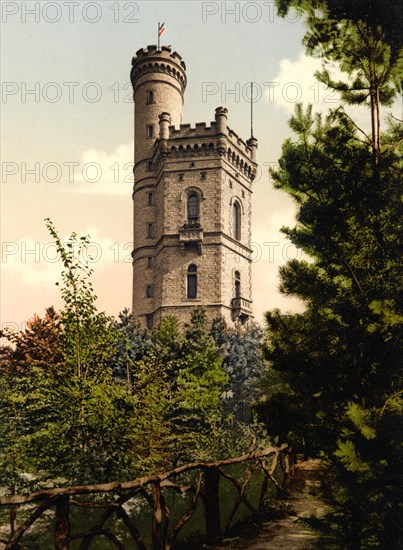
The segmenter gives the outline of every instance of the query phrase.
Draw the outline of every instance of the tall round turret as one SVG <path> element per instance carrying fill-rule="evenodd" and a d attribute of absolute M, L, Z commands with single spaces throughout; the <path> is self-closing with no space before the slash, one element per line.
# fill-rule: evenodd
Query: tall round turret
<path fill-rule="evenodd" d="M 178 127 L 181 123 L 184 93 L 186 86 L 186 66 L 180 55 L 176 52 L 172 52 L 170 47 L 162 46 L 161 50 L 157 50 L 157 46 L 152 45 L 138 51 L 132 61 L 131 80 L 134 92 L 135 114 L 135 180 L 137 184 L 141 178 L 145 176 L 148 169 L 148 161 L 152 159 L 154 143 L 159 134 L 159 115 L 163 112 L 169 113 L 171 117 L 171 124 Z"/>
<path fill-rule="evenodd" d="M 186 85 L 186 66 L 180 55 L 164 45 L 160 50 L 154 44 L 138 51 L 132 61 L 131 80 L 133 86 L 135 107 L 135 144 L 133 206 L 134 210 L 133 227 L 133 313 L 147 323 L 155 305 L 156 271 L 155 267 L 156 253 L 156 244 L 161 237 L 163 228 L 163 186 L 158 184 L 153 158 L 156 140 L 165 141 L 161 153 L 166 155 L 166 142 L 169 138 L 169 124 L 179 127 L 182 121 L 183 102 Z"/>

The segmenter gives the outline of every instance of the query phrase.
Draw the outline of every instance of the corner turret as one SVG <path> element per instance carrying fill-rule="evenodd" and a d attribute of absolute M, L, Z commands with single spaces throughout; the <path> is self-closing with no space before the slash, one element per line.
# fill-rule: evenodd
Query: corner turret
<path fill-rule="evenodd" d="M 218 135 L 217 149 L 220 155 L 221 156 L 225 154 L 227 150 L 227 144 L 228 130 L 227 126 L 228 110 L 222 106 L 216 108 L 215 113 L 216 126 L 216 130 Z"/>

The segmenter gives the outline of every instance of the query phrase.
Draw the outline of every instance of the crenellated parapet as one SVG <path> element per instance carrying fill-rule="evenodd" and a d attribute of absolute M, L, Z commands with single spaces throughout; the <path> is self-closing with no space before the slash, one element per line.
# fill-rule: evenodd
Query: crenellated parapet
<path fill-rule="evenodd" d="M 243 154 L 239 154 L 239 150 L 231 145 L 227 148 L 226 155 L 227 161 L 233 165 L 235 169 L 243 174 L 251 181 L 255 180 L 257 166 L 256 162 L 251 159 L 252 152 L 250 149 L 247 155 Z"/>
<path fill-rule="evenodd" d="M 156 45 L 151 45 L 137 51 L 135 56 L 132 60 L 131 81 L 135 93 L 137 84 L 140 78 L 149 74 L 163 73 L 176 79 L 180 84 L 182 93 L 184 93 L 187 84 L 186 69 L 186 65 L 181 56 L 176 51 L 172 52 L 170 46 L 163 46 L 159 51 Z"/>
<path fill-rule="evenodd" d="M 170 126 L 170 138 L 175 139 L 179 139 L 198 138 L 202 139 L 209 136 L 216 136 L 217 131 L 216 128 L 216 121 L 211 122 L 209 127 L 206 122 L 200 123 L 196 123 L 194 127 L 191 126 L 191 124 L 181 124 L 178 129 L 174 126 Z"/>
<path fill-rule="evenodd" d="M 151 45 L 140 49 L 136 52 L 136 56 L 132 60 L 132 65 L 137 64 L 147 59 L 150 55 L 154 56 L 156 54 L 163 58 L 173 60 L 177 63 L 181 65 L 184 71 L 186 71 L 186 65 L 179 53 L 175 51 L 173 53 L 170 46 L 163 46 L 158 50 L 156 45 Z"/>
<path fill-rule="evenodd" d="M 227 109 L 219 106 L 216 110 L 216 120 L 208 123 L 196 123 L 193 127 L 189 124 L 181 124 L 178 128 L 170 124 L 170 113 L 160 113 L 160 134 L 154 145 L 153 165 L 158 172 L 161 167 L 163 159 L 170 158 L 189 158 L 211 156 L 215 156 L 226 159 L 235 169 L 251 181 L 256 177 L 256 158 L 257 140 L 253 137 L 246 142 L 227 126 Z"/>
<path fill-rule="evenodd" d="M 252 151 L 248 143 L 239 137 L 237 133 L 230 129 L 228 129 L 228 137 L 229 145 L 233 150 L 237 150 L 244 155 L 252 159 Z"/>

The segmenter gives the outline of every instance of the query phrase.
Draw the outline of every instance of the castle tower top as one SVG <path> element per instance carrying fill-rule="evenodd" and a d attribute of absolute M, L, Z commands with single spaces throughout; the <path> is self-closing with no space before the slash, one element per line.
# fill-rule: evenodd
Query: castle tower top
<path fill-rule="evenodd" d="M 170 47 L 162 46 L 159 50 L 156 45 L 150 45 L 137 51 L 136 56 L 132 59 L 131 80 L 134 94 L 135 114 L 135 182 L 139 185 L 147 180 L 151 181 L 153 175 L 150 169 L 154 148 L 154 143 L 160 134 L 159 119 L 160 113 L 169 113 L 172 125 L 179 126 L 182 122 L 182 114 L 184 99 L 184 93 L 187 81 L 185 63 L 177 52 L 172 52 Z"/>
<path fill-rule="evenodd" d="M 134 93 L 136 89 L 140 77 L 149 73 L 163 72 L 177 79 L 180 83 L 182 95 L 184 92 L 187 84 L 186 71 L 186 65 L 181 56 L 175 50 L 173 53 L 170 46 L 162 46 L 159 51 L 156 45 L 150 45 L 145 48 L 138 50 L 132 60 L 131 81 L 133 85 Z"/>

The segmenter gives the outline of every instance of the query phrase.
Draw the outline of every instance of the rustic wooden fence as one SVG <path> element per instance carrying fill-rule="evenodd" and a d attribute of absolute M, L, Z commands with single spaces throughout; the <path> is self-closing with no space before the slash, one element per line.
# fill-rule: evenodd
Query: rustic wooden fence
<path fill-rule="evenodd" d="M 182 529 L 192 517 L 201 500 L 204 517 L 206 542 L 211 544 L 229 531 L 239 508 L 242 503 L 252 515 L 262 515 L 265 496 L 270 484 L 280 492 L 289 473 L 289 458 L 287 445 L 247 453 L 237 457 L 212 463 L 197 462 L 184 465 L 165 473 L 139 478 L 126 482 L 56 488 L 29 494 L 0 497 L 0 507 L 9 507 L 15 519 L 16 507 L 23 507 L 30 503 L 39 503 L 34 511 L 30 511 L 29 515 L 18 528 L 14 520 L 8 540 L 1 540 L 5 550 L 17 550 L 24 535 L 42 515 L 54 507 L 54 550 L 68 550 L 73 546 L 79 550 L 88 550 L 94 540 L 104 536 L 117 548 L 122 550 L 126 548 L 118 537 L 105 525 L 114 515 L 123 522 L 131 541 L 130 548 L 136 547 L 140 550 L 170 550 Z M 149 541 L 145 540 L 133 515 L 128 513 L 124 507 L 132 499 L 142 497 L 148 504 L 151 516 Z M 90 529 L 84 532 L 72 533 L 71 522 L 71 507 L 102 508 L 101 513 Z M 173 515 L 168 508 L 166 494 L 172 491 L 176 493 L 189 495 L 186 510 L 177 520 L 171 521 Z M 219 490 L 220 480 L 227 480 L 236 491 L 234 500 L 224 520 L 220 504 L 220 495 Z M 256 471 L 260 471 L 261 481 L 257 503 L 252 504 L 247 495 L 247 489 Z M 246 464 L 245 473 L 240 480 L 228 473 L 228 467 L 242 463 Z M 77 500 L 76 497 L 84 495 L 110 495 L 110 500 L 99 501 Z M 177 483 L 178 478 L 186 479 L 186 475 L 194 480 L 188 484 Z M 99 542 L 94 542 L 94 548 L 100 548 Z"/>

